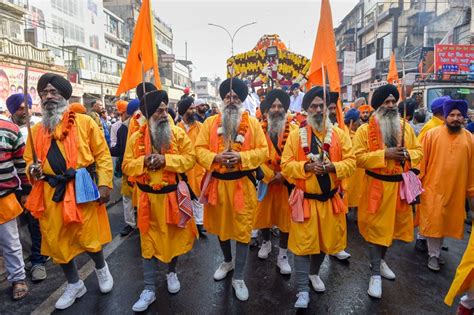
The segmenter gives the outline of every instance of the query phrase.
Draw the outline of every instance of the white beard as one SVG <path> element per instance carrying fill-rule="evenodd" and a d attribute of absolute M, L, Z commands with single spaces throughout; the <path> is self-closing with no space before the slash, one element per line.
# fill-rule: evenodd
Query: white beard
<path fill-rule="evenodd" d="M 319 132 L 323 132 L 324 127 L 323 120 L 323 114 L 322 113 L 318 114 L 308 115 L 307 121 L 309 124 L 310 125 Z M 332 125 L 332 123 L 329 118 L 329 115 L 326 115 L 326 130 L 328 126 Z"/>
<path fill-rule="evenodd" d="M 269 114 L 268 117 L 268 126 L 267 131 L 271 139 L 278 138 L 280 134 L 283 130 L 284 129 L 287 116 L 283 112 L 281 116 L 279 112 L 275 114 Z"/>
<path fill-rule="evenodd" d="M 44 104 L 48 104 L 48 101 L 42 104 L 42 124 L 49 132 L 53 132 L 58 124 L 61 122 L 63 114 L 67 108 L 67 102 L 64 98 L 59 101 L 55 102 L 56 101 L 49 101 L 49 103 L 56 103 L 55 109 L 46 109 Z"/>
<path fill-rule="evenodd" d="M 381 107 L 379 107 L 375 113 L 375 117 L 379 123 L 383 139 L 386 147 L 390 148 L 398 145 L 401 133 L 400 114 L 399 116 L 398 110 L 389 112 Z"/>
<path fill-rule="evenodd" d="M 166 151 L 170 148 L 171 140 L 171 129 L 170 124 L 168 120 L 161 122 L 157 121 L 153 119 L 150 119 L 150 128 L 153 146 L 161 153 Z"/>
<path fill-rule="evenodd" d="M 228 105 L 223 109 L 222 114 L 222 123 L 223 135 L 226 145 L 226 146 L 234 141 L 237 135 L 238 129 L 240 124 L 241 118 L 244 108 L 241 103 L 240 105 L 235 104 L 233 105 Z"/>

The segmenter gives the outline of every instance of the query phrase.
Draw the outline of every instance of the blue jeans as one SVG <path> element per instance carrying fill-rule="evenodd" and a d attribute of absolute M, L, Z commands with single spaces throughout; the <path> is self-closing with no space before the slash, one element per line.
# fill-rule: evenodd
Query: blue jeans
<path fill-rule="evenodd" d="M 43 264 L 46 262 L 47 258 L 46 256 L 41 255 L 41 233 L 40 229 L 39 222 L 35 217 L 33 217 L 29 211 L 25 211 L 24 215 L 27 221 L 28 227 L 31 237 L 32 244 L 31 249 L 31 253 L 30 260 L 33 266 Z"/>

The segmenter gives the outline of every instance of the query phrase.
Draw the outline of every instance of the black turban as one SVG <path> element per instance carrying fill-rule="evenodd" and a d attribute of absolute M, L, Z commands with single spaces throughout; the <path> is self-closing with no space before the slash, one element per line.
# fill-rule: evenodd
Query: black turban
<path fill-rule="evenodd" d="M 337 104 L 339 97 L 339 93 L 337 92 L 332 92 L 328 93 L 330 94 L 330 100 L 329 104 L 333 104 L 331 103 Z"/>
<path fill-rule="evenodd" d="M 243 102 L 244 102 L 248 95 L 248 88 L 246 84 L 241 80 L 237 78 L 232 78 L 232 89 L 238 96 L 242 103 Z M 219 91 L 221 99 L 224 100 L 225 96 L 230 92 L 230 85 L 231 79 L 229 78 L 222 82 L 219 88 Z"/>
<path fill-rule="evenodd" d="M 371 105 L 375 110 L 382 105 L 385 100 L 391 95 L 394 96 L 396 101 L 398 101 L 400 96 L 397 87 L 391 84 L 381 86 L 375 90 L 372 96 L 371 103 Z"/>
<path fill-rule="evenodd" d="M 183 116 L 186 112 L 192 105 L 194 103 L 194 99 L 192 97 L 188 96 L 186 96 L 178 102 L 178 111 L 179 115 Z"/>
<path fill-rule="evenodd" d="M 156 86 L 149 82 L 146 82 L 144 83 L 145 87 L 145 92 L 143 90 L 143 83 L 140 83 L 136 88 L 136 93 L 139 100 L 141 100 L 144 94 L 148 92 L 154 91 L 157 90 Z"/>
<path fill-rule="evenodd" d="M 314 99 L 315 97 L 319 97 L 324 100 L 324 91 L 323 87 L 319 86 L 316 86 L 312 88 L 303 96 L 302 106 L 305 111 L 309 108 L 309 106 Z M 326 93 L 326 100 L 329 100 L 329 94 L 327 90 Z"/>
<path fill-rule="evenodd" d="M 50 73 L 44 73 L 39 79 L 37 85 L 37 89 L 38 93 L 42 92 L 46 87 L 49 84 L 56 88 L 63 97 L 67 100 L 71 97 L 72 93 L 72 86 L 70 82 L 66 79 L 58 74 Z"/>
<path fill-rule="evenodd" d="M 169 100 L 168 97 L 167 92 L 162 90 L 155 90 L 145 94 L 145 97 L 140 100 L 140 109 L 147 119 L 149 119 L 155 112 L 162 102 L 166 103 L 167 105 Z M 145 100 L 147 106 L 147 110 L 145 110 Z"/>
<path fill-rule="evenodd" d="M 289 95 L 282 90 L 278 89 L 274 89 L 269 92 L 266 96 L 264 100 L 260 105 L 260 109 L 262 113 L 265 113 L 272 105 L 276 98 L 277 99 L 281 102 L 286 112 L 289 108 L 290 103 L 290 99 Z"/>

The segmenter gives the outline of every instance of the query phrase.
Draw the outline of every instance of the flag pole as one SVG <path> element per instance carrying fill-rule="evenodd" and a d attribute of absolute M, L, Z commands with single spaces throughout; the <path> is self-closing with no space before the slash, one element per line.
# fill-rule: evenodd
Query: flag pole
<path fill-rule="evenodd" d="M 23 93 L 24 99 L 24 104 L 27 118 L 26 121 L 26 125 L 28 133 L 27 143 L 28 143 L 32 152 L 32 155 L 34 164 L 38 164 L 38 160 L 33 141 L 32 133 L 31 131 L 30 116 L 29 107 L 27 98 L 28 92 L 28 78 L 29 68 L 28 61 L 25 65 L 24 78 L 24 85 L 23 83 L 24 89 Z"/>
<path fill-rule="evenodd" d="M 321 163 L 324 163 L 324 141 L 326 134 L 326 124 L 327 114 L 327 110 L 326 83 L 326 78 L 325 67 L 323 63 L 322 64 L 322 68 L 323 88 L 323 125 L 322 140 L 322 144 L 320 156 Z"/>
<path fill-rule="evenodd" d="M 141 64 L 142 82 L 143 95 L 142 97 L 144 104 L 146 114 L 145 117 L 147 118 L 147 124 L 149 125 L 148 119 L 151 118 L 146 116 L 148 113 L 148 109 L 146 97 L 147 91 L 146 93 L 145 84 L 145 73 L 144 64 L 142 58 L 141 52 L 139 53 L 138 54 L 138 58 Z M 148 133 L 150 138 L 150 142 L 152 139 L 151 129 L 148 125 Z M 162 148 L 158 148 L 156 149 L 160 149 Z M 152 160 L 151 164 L 153 162 Z"/>

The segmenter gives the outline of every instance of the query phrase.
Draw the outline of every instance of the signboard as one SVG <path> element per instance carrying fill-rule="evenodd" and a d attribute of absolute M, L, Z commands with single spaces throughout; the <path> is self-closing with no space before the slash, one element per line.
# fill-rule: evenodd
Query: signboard
<path fill-rule="evenodd" d="M 367 57 L 356 63 L 356 75 L 366 72 L 372 69 L 376 68 L 376 53 L 372 53 L 374 54 L 370 55 Z"/>
<path fill-rule="evenodd" d="M 343 72 L 344 76 L 354 76 L 356 73 L 356 52 L 350 51 L 344 51 L 344 57 Z"/>
<path fill-rule="evenodd" d="M 161 57 L 161 61 L 164 63 L 171 63 L 175 62 L 175 55 L 173 54 L 161 54 L 160 57 Z"/>
<path fill-rule="evenodd" d="M 463 45 L 443 44 L 435 45 L 435 72 L 439 74 L 465 74 L 470 72 L 470 67 L 474 66 L 474 45 Z"/>
<path fill-rule="evenodd" d="M 0 63 L 0 107 L 7 109 L 6 108 L 6 99 L 11 95 L 17 93 L 23 93 L 24 75 L 25 67 L 17 65 L 5 64 Z M 41 70 L 30 67 L 28 73 L 28 93 L 32 96 L 33 103 L 32 112 L 40 112 L 40 99 L 36 89 L 39 78 L 48 71 Z"/>

